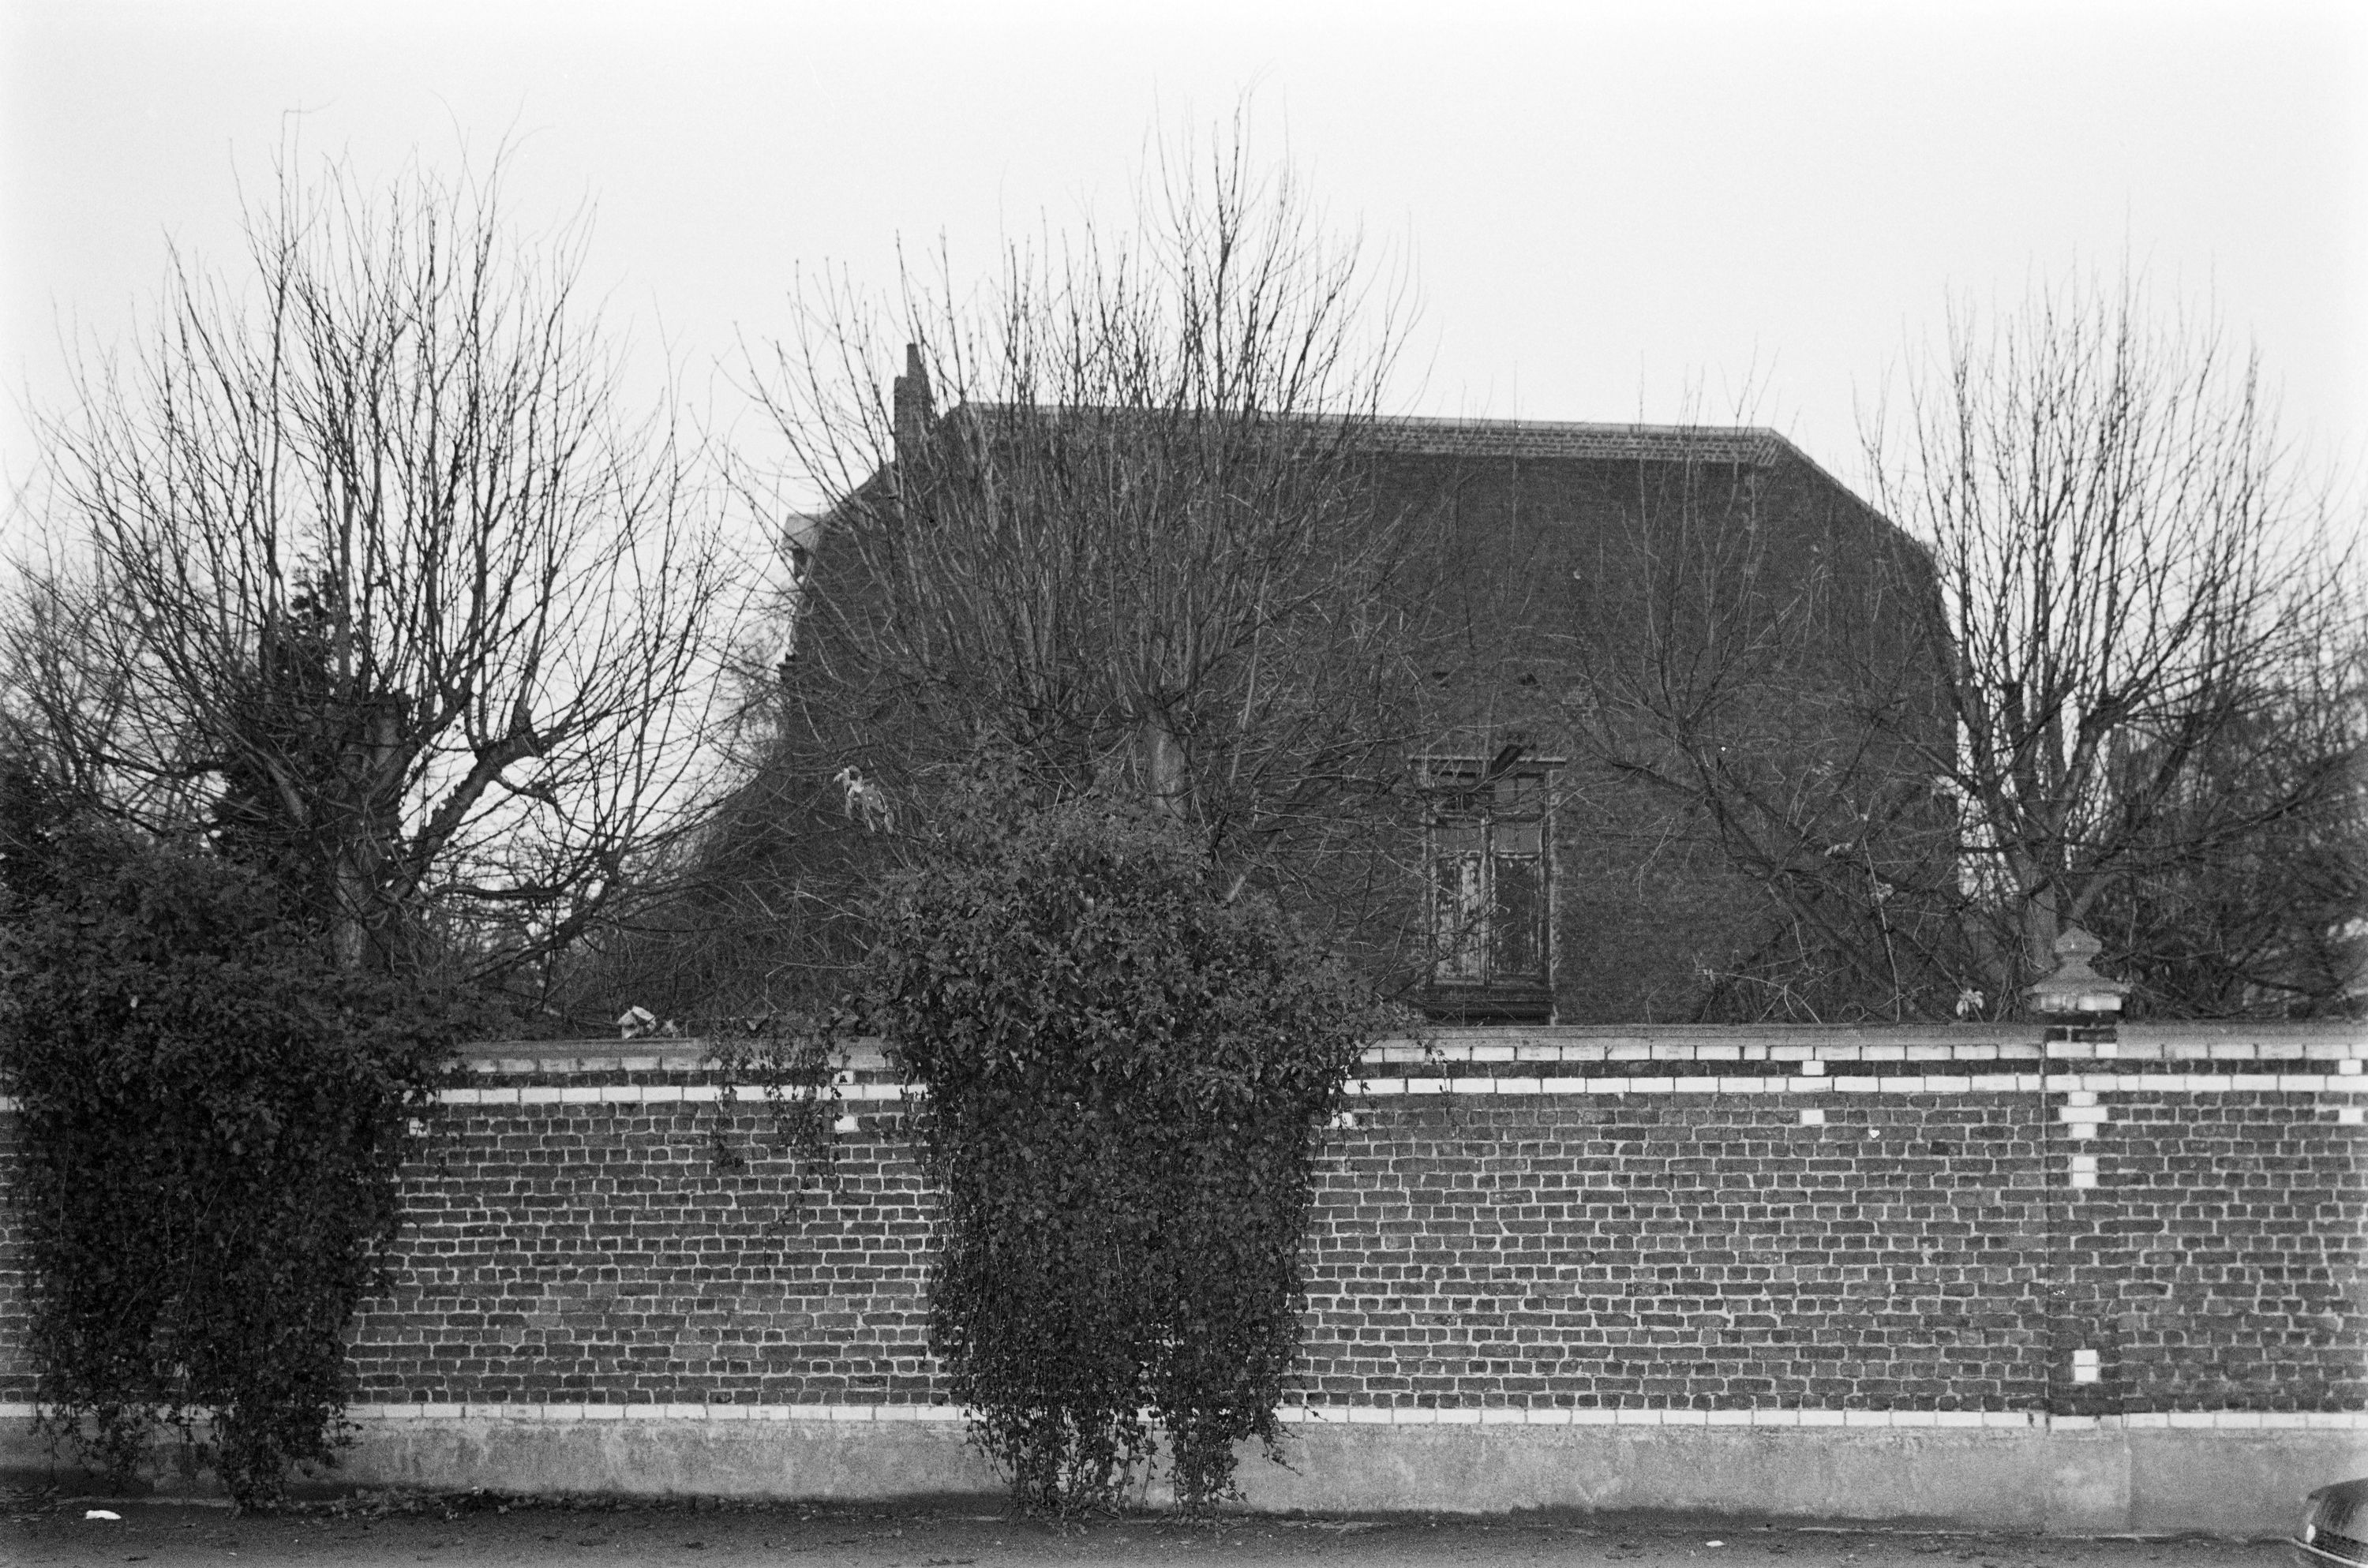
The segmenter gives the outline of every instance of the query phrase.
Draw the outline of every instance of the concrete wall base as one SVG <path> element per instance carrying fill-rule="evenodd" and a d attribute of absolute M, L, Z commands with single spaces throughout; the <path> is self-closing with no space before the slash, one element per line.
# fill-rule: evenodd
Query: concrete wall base
<path fill-rule="evenodd" d="M 1294 1425 L 1281 1466 L 1246 1450 L 1238 1475 L 1247 1507 L 1258 1512 L 1668 1511 L 1762 1518 L 1882 1522 L 2061 1535 L 2203 1533 L 2260 1539 L 2293 1531 L 2303 1495 L 2319 1484 L 2368 1473 L 2368 1429 L 2032 1429 L 1380 1426 Z M 331 1480 L 339 1491 L 359 1486 L 852 1502 L 998 1494 L 1002 1483 L 955 1423 L 652 1419 L 550 1421 L 473 1416 L 370 1420 Z M 0 1473 L 17 1483 L 78 1483 L 69 1460 L 51 1454 L 23 1418 L 0 1419 Z M 208 1489 L 164 1467 L 157 1490 Z"/>
<path fill-rule="evenodd" d="M 2140 1430 L 2074 1432 L 1924 1429 L 1486 1428 L 1305 1428 L 1288 1457 L 1290 1471 L 1247 1457 L 1239 1473 L 1247 1504 L 1255 1509 L 1499 1511 L 1539 1509 L 1671 1511 L 1807 1520 L 1873 1521 L 2065 1535 L 2196 1532 L 2251 1538 L 2292 1532 L 2305 1492 L 2334 1479 L 2368 1472 L 2368 1433 L 2347 1431 Z"/>

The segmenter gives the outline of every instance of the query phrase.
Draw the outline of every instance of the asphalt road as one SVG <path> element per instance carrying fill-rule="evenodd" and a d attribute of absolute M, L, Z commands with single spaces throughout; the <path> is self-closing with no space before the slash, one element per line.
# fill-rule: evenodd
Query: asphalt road
<path fill-rule="evenodd" d="M 786 1563 L 876 1568 L 1013 1568 L 1027 1564 L 1112 1565 L 1224 1564 L 1235 1568 L 1368 1564 L 1387 1568 L 1489 1564 L 1782 1564 L 1785 1568 L 1873 1568 L 1889 1563 L 1979 1568 L 2252 1568 L 2290 1562 L 2283 1543 L 1942 1534 L 1675 1517 L 1231 1517 L 1198 1526 L 1164 1517 L 1109 1518 L 1066 1528 L 990 1511 L 978 1502 L 894 1510 L 677 1503 L 620 1505 L 383 1498 L 272 1517 L 233 1515 L 224 1508 L 124 1501 L 17 1498 L 0 1535 L 0 1560 L 12 1564 L 335 1563 L 343 1568 L 393 1568 L 436 1562 L 555 1565 L 657 1564 L 723 1568 Z M 115 1521 L 85 1518 L 94 1506 L 120 1514 Z"/>

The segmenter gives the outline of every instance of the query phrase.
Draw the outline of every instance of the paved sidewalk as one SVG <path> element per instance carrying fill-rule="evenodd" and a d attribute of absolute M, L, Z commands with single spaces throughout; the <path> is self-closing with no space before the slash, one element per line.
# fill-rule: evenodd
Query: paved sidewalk
<path fill-rule="evenodd" d="M 395 1498 L 341 1512 L 324 1509 L 280 1517 L 235 1517 L 225 1508 L 125 1501 L 21 1501 L 0 1531 L 0 1560 L 17 1564 L 335 1562 L 342 1568 L 409 1568 L 423 1562 L 559 1565 L 659 1564 L 723 1568 L 789 1563 L 881 1568 L 1012 1568 L 1030 1563 L 1316 1568 L 1326 1564 L 1413 1568 L 1488 1564 L 1782 1564 L 1785 1568 L 1878 1568 L 1886 1563 L 1978 1568 L 2266 1568 L 2290 1561 L 2281 1542 L 2058 1539 L 1909 1532 L 1657 1517 L 1230 1518 L 1197 1527 L 1161 1517 L 1107 1519 L 1066 1529 L 1016 1517 L 983 1499 L 903 1509 L 694 1504 L 623 1504 Z M 113 1508 L 118 1521 L 85 1520 L 91 1506 Z"/>

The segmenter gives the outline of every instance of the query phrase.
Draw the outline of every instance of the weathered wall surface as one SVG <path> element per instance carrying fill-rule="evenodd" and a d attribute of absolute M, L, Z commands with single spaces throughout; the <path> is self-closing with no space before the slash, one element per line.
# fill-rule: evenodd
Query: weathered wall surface
<path fill-rule="evenodd" d="M 1326 1180 L 1326 1222 L 1315 1240 L 1310 1374 L 1326 1397 L 1406 1403 L 2048 1411 L 2089 1415 L 2212 1408 L 2273 1410 L 2357 1408 L 2368 1395 L 2362 1362 L 2362 1139 L 2327 1091 L 2274 1073 L 2198 1075 L 2090 1062 L 2054 1091 L 1998 1080 L 2038 1075 L 2010 1062 L 1827 1062 L 1824 1086 L 1810 1090 L 1790 1061 L 1677 1062 L 1668 1085 L 1602 1093 L 1609 1070 L 1568 1083 L 1573 1062 L 1495 1078 L 1496 1093 L 1379 1099 Z M 2096 1381 L 2073 1381 L 2079 1349 L 2096 1353 Z"/>
<path fill-rule="evenodd" d="M 1593 703 L 1590 686 L 1653 691 L 1665 680 L 1706 700 L 1716 684 L 1722 737 L 1761 765 L 1809 778 L 1807 745 L 1844 713 L 1880 705 L 1868 671 L 1899 685 L 1887 698 L 1925 712 L 1924 733 L 1942 754 L 1952 731 L 1926 628 L 1901 609 L 1929 579 L 1930 562 L 1903 535 L 1799 452 L 1768 431 L 1473 425 L 1445 428 L 1418 422 L 1404 430 L 1383 471 L 1385 492 L 1441 522 L 1452 545 L 1437 588 L 1454 640 L 1434 674 L 1428 752 L 1488 757 L 1511 740 L 1563 758 L 1557 807 L 1555 1017 L 1586 1024 L 1733 1016 L 1732 1006 L 1709 1014 L 1723 977 L 1748 969 L 1778 926 L 1765 888 L 1734 869 L 1705 819 L 1670 791 L 1595 759 L 1611 725 L 1635 745 L 1636 759 L 1666 759 L 1661 746 Z M 1732 642 L 1748 626 L 1814 602 L 1824 609 L 1786 659 L 1740 658 Z M 1885 742 L 1850 730 L 1838 752 L 1878 771 Z M 1891 765 L 1906 778 L 1930 771 L 1907 750 Z"/>
<path fill-rule="evenodd" d="M 1329 1134 L 1309 1263 L 1301 1476 L 1247 1471 L 1251 1499 L 1273 1506 L 1675 1506 L 1952 1517 L 2006 1508 L 2032 1528 L 2136 1528 L 2203 1510 L 2189 1472 L 2258 1473 L 2244 1528 L 2283 1528 L 2289 1484 L 2368 1468 L 2366 1033 L 2323 1028 L 2125 1028 L 2118 1047 L 2047 1046 L 2014 1030 L 1489 1029 L 1376 1051 L 1349 1126 Z M 489 1485 L 505 1465 L 586 1485 L 698 1489 L 699 1464 L 649 1460 L 656 1431 L 715 1455 L 719 1488 L 940 1490 L 975 1473 L 925 1341 L 930 1202 L 901 1133 L 897 1090 L 874 1065 L 846 1085 L 828 1168 L 802 1168 L 768 1148 L 767 1108 L 724 1097 L 693 1056 L 579 1045 L 486 1055 L 473 1086 L 447 1094 L 435 1155 L 411 1172 L 395 1286 L 354 1328 L 355 1401 L 371 1436 L 356 1474 Z M 0 1409 L 20 1426 L 34 1393 L 13 1236 L 0 1236 Z M 1656 1501 L 1651 1476 L 1710 1464 L 1725 1498 Z M 2030 1477 L 1986 1506 L 1949 1477 L 1971 1463 Z M 718 1125 L 750 1159 L 735 1172 L 713 1158 Z M 1439 1445 L 1497 1460 L 1437 1469 Z M 2049 1506 L 2046 1476 L 2093 1475 Z M 1441 1493 L 1437 1475 L 1470 1471 L 1466 1493 Z"/>

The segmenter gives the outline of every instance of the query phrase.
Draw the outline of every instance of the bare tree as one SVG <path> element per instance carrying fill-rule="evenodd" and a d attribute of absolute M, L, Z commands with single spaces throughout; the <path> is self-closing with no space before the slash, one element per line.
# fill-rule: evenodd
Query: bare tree
<path fill-rule="evenodd" d="M 1198 828 L 1235 884 L 1257 880 L 1332 910 L 1344 881 L 1380 881 L 1369 804 L 1404 790 L 1428 540 L 1375 481 L 1373 441 L 1396 331 L 1390 300 L 1374 298 L 1354 248 L 1328 248 L 1288 176 L 1258 177 L 1239 142 L 1165 161 L 1133 233 L 1092 230 L 1045 254 L 1016 249 L 983 297 L 909 279 L 902 322 L 889 332 L 841 292 L 812 301 L 801 340 L 775 349 L 760 378 L 783 434 L 829 494 L 789 666 L 781 752 L 844 835 L 882 841 L 925 828 L 931 792 L 985 752 L 1016 758 L 1029 784 L 1059 792 L 1091 785 L 1149 802 Z"/>
<path fill-rule="evenodd" d="M 2360 645 L 2346 659 L 2338 650 L 2295 673 L 2287 689 L 2267 695 L 2244 720 L 2195 752 L 2180 789 L 2168 792 L 2156 812 L 2140 869 L 2114 881 L 2093 901 L 2081 922 L 2101 939 L 2151 1007 L 2173 1016 L 2357 1014 L 2368 996 L 2368 734 Z M 2124 757 L 2123 767 L 2144 769 L 2157 759 L 2142 751 Z"/>
<path fill-rule="evenodd" d="M 84 365 L 77 406 L 48 425 L 50 560 L 23 569 L 6 644 L 6 716 L 22 747 L 70 779 L 82 799 L 161 834 L 204 834 L 219 850 L 267 864 L 300 887 L 345 964 L 402 968 L 442 957 L 493 975 L 567 943 L 633 881 L 638 859 L 688 809 L 724 582 L 705 494 L 666 418 L 624 419 L 596 323 L 575 298 L 581 247 L 570 234 L 542 251 L 513 242 L 497 218 L 497 177 L 452 188 L 417 173 L 375 199 L 338 168 L 308 193 L 284 178 L 272 204 L 249 215 L 245 290 L 176 256 L 157 316 L 134 355 Z"/>
<path fill-rule="evenodd" d="M 2361 641 L 2349 563 L 2327 548 L 2328 500 L 2302 482 L 2276 435 L 2252 361 L 2232 362 L 2212 327 L 2152 317 L 2139 290 L 2046 292 L 2002 322 L 1953 317 L 1945 351 L 1910 377 L 1905 427 L 1871 433 L 1880 507 L 1926 547 L 1871 574 L 1833 560 L 1790 577 L 1781 597 L 1702 603 L 1708 626 L 1647 638 L 1625 666 L 1608 660 L 1594 696 L 1620 718 L 1605 731 L 1629 765 L 1696 802 L 1729 858 L 1769 891 L 1776 915 L 1755 982 L 1782 1004 L 1815 994 L 1827 1012 L 1900 1017 L 2004 1012 L 2053 961 L 2053 942 L 2068 925 L 2092 925 L 2130 965 L 2141 1006 L 2185 1015 L 2328 1002 L 2357 983 L 2328 935 L 2343 876 L 2304 915 L 2296 887 L 2358 863 Z M 1673 581 L 1747 583 L 1754 574 L 1671 559 Z M 1753 731 L 1776 712 L 1829 714 L 1777 736 Z"/>
<path fill-rule="evenodd" d="M 2357 705 L 2342 700 L 2335 663 L 2357 644 L 2356 607 L 2344 591 L 2349 564 L 2326 553 L 2324 502 L 2299 483 L 2277 437 L 2253 358 L 2231 363 L 2212 326 L 2151 320 L 2136 290 L 2112 296 L 2078 290 L 2038 297 L 2019 318 L 1985 336 L 1969 319 L 1952 324 L 1949 360 L 1917 381 L 1908 432 L 1881 485 L 1884 506 L 1931 543 L 1951 645 L 1955 753 L 1928 758 L 1964 802 L 1964 874 L 1975 891 L 1975 955 L 2000 991 L 2044 971 L 2064 926 L 2090 921 L 2135 890 L 2227 869 L 2271 851 L 2280 835 L 2333 805 L 2359 742 Z M 2148 933 L 2121 932 L 2124 951 L 2150 946 Z"/>
<path fill-rule="evenodd" d="M 1749 471 L 1687 454 L 1638 475 L 1625 526 L 1607 543 L 1633 593 L 1560 635 L 1577 679 L 1561 702 L 1575 748 L 1585 760 L 1572 804 L 1644 875 L 1702 890 L 1688 917 L 1703 958 L 1692 1006 L 1698 1017 L 1725 1019 L 1916 1016 L 1955 996 L 1953 821 L 1923 758 L 1948 746 L 1943 655 L 1929 562 L 1914 542 L 1795 457 Z"/>

